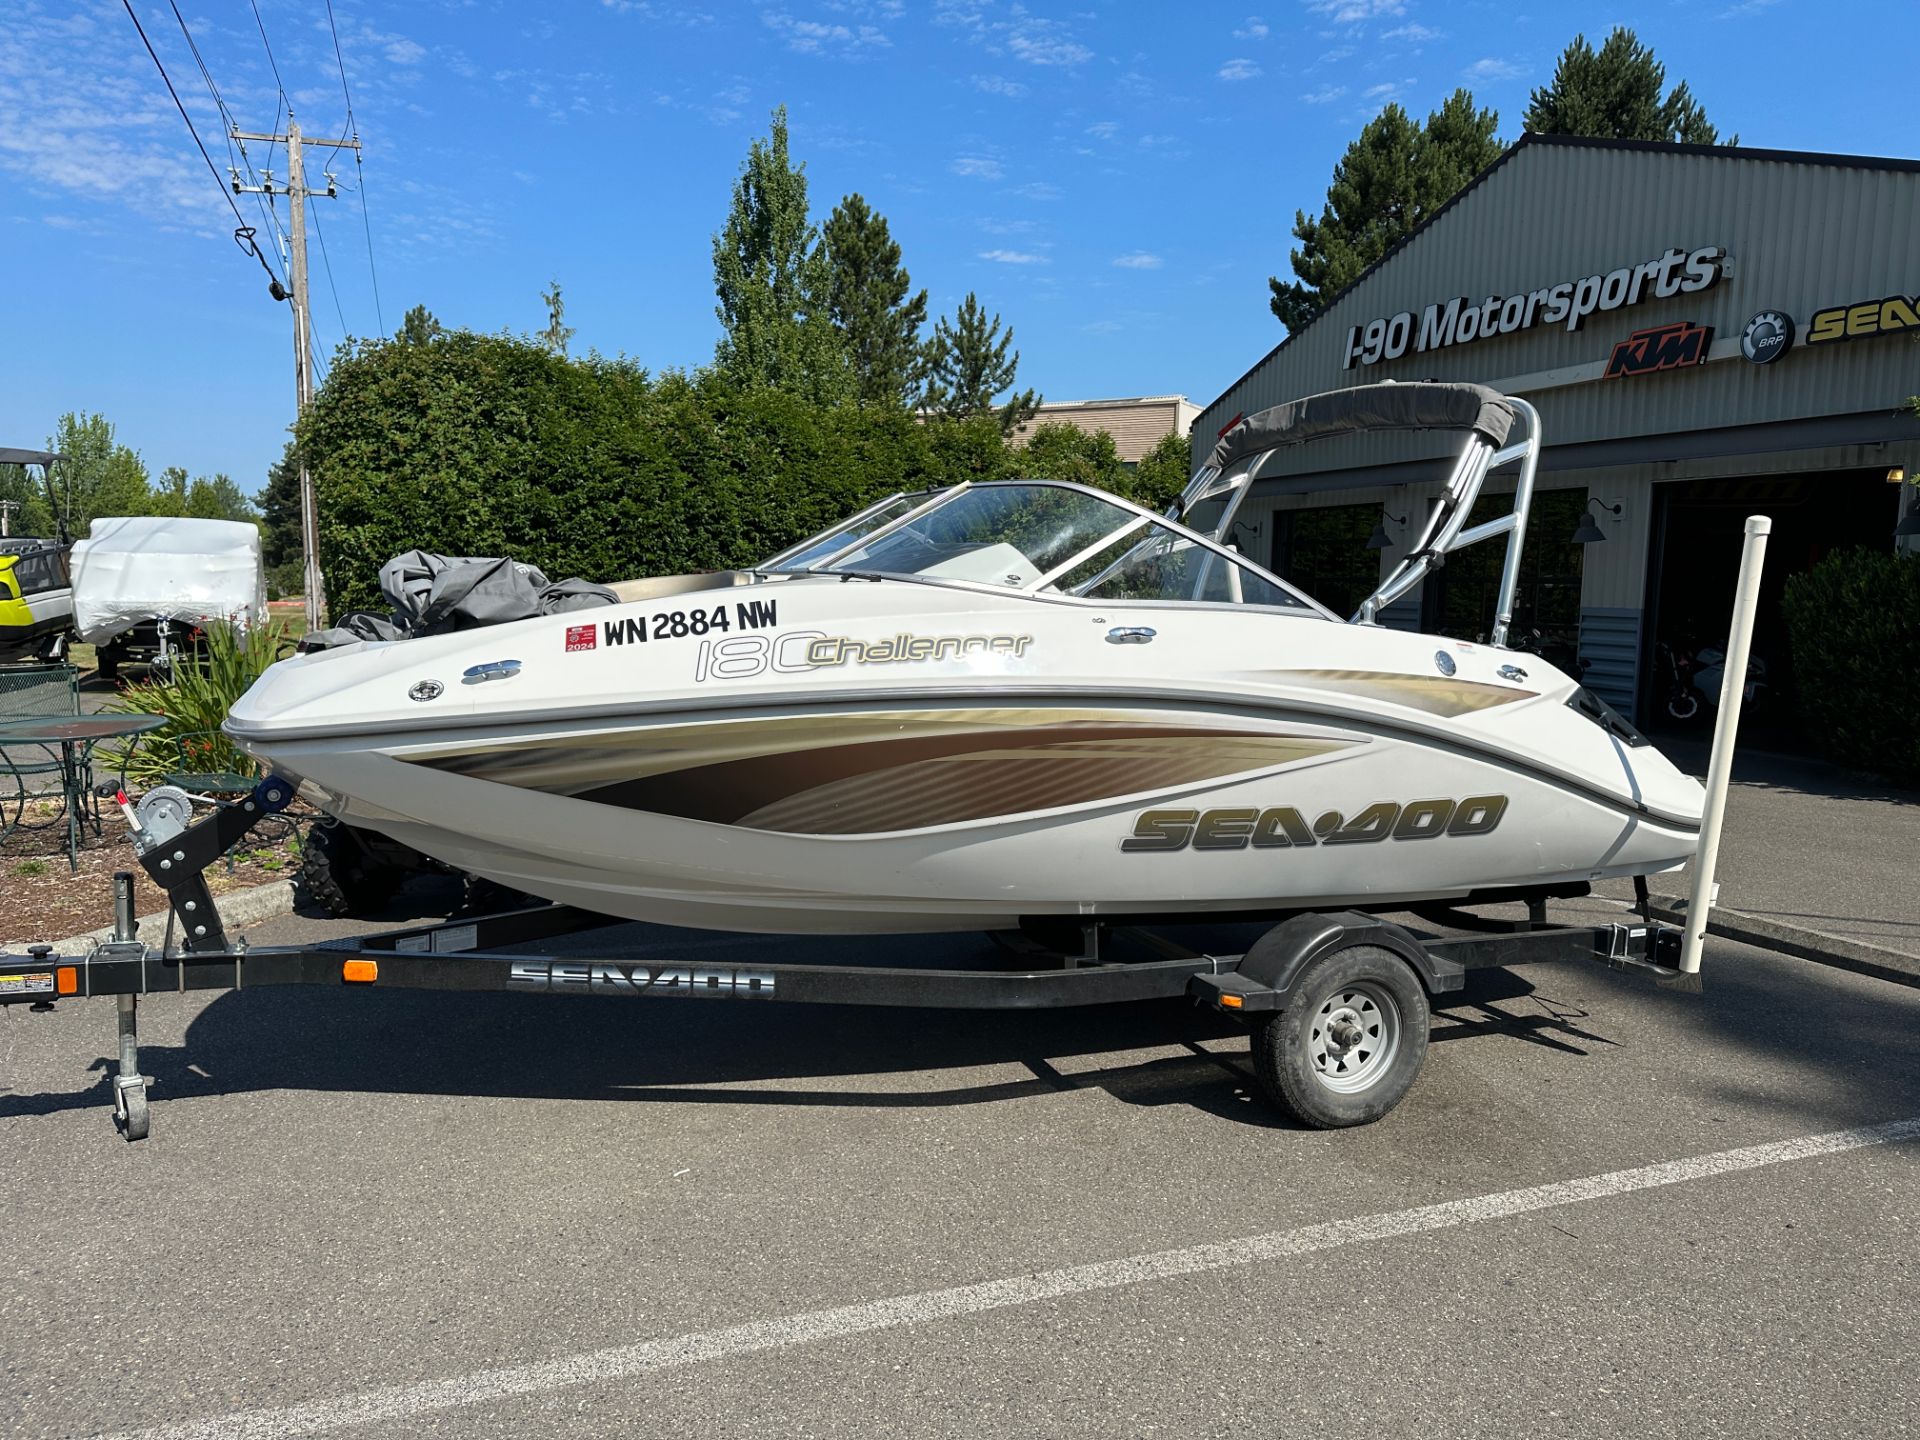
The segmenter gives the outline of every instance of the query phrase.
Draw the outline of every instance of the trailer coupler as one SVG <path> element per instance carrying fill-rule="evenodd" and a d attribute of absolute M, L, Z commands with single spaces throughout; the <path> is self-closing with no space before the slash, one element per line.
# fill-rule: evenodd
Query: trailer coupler
<path fill-rule="evenodd" d="M 222 950 L 228 941 L 204 873 L 260 821 L 291 806 L 298 786 L 284 777 L 270 774 L 259 782 L 251 794 L 234 803 L 222 805 L 202 819 L 167 833 L 137 826 L 131 834 L 139 863 L 152 881 L 165 893 L 172 911 L 181 924 L 185 949 L 194 952 Z"/>

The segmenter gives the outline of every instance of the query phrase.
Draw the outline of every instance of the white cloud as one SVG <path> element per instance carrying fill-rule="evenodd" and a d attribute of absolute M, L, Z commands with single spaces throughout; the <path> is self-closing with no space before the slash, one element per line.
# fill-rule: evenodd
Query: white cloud
<path fill-rule="evenodd" d="M 799 53 L 812 54 L 836 53 L 843 56 L 854 55 L 866 50 L 890 47 L 891 42 L 879 28 L 867 24 L 849 25 L 837 22 L 827 23 L 798 18 L 784 12 L 764 12 L 761 19 L 767 27 L 786 37 L 789 49 Z"/>
<path fill-rule="evenodd" d="M 1762 13 L 1779 3 L 1779 0 L 1743 0 L 1743 3 L 1733 5 L 1719 13 L 1716 18 L 1723 21 L 1744 18 Z"/>
<path fill-rule="evenodd" d="M 1117 121 L 1102 121 L 1086 127 L 1085 133 L 1100 139 L 1112 139 L 1121 128 Z"/>
<path fill-rule="evenodd" d="M 1016 98 L 1026 95 L 1028 88 L 1024 83 L 993 75 L 974 75 L 971 80 L 975 87 L 983 92 L 1009 98 Z"/>
<path fill-rule="evenodd" d="M 1369 100 L 1390 98 L 1399 93 L 1402 87 L 1399 82 L 1386 82 L 1369 87 L 1362 92 L 1362 98 Z"/>
<path fill-rule="evenodd" d="M 1241 27 L 1234 30 L 1233 37 L 1239 39 L 1266 39 L 1270 33 L 1268 24 L 1258 16 L 1249 16 Z"/>
<path fill-rule="evenodd" d="M 956 158 L 949 167 L 952 173 L 963 177 L 996 180 L 1002 178 L 1004 172 L 1000 162 L 989 157 L 968 156 Z"/>
<path fill-rule="evenodd" d="M 385 54 L 388 60 L 396 64 L 405 65 L 417 64 L 427 53 L 424 47 L 413 41 L 402 37 L 396 37 L 388 42 L 385 48 Z"/>
<path fill-rule="evenodd" d="M 1372 19 L 1402 16 L 1405 12 L 1405 0 L 1307 0 L 1307 8 L 1314 13 L 1325 16 L 1336 24 L 1359 24 Z"/>
<path fill-rule="evenodd" d="M 1014 57 L 1030 64 L 1045 66 L 1077 66 L 1093 58 L 1093 51 L 1073 38 L 1061 22 L 1022 15 L 1010 25 L 1006 39 L 1006 47 Z"/>
<path fill-rule="evenodd" d="M 1384 40 L 1401 40 L 1413 44 L 1423 44 L 1442 38 L 1442 32 L 1418 23 L 1413 22 L 1383 32 L 1380 38 Z"/>
<path fill-rule="evenodd" d="M 1509 80 L 1517 78 L 1525 73 L 1521 65 L 1495 57 L 1485 57 L 1468 66 L 1464 73 L 1467 79 L 1483 81 L 1492 80 Z"/>
<path fill-rule="evenodd" d="M 1051 201 L 1059 199 L 1062 193 L 1059 187 L 1049 182 L 1036 181 L 1014 187 L 1012 193 L 1031 199 L 1041 201 Z"/>
<path fill-rule="evenodd" d="M 1259 77 L 1263 74 L 1261 67 L 1250 59 L 1236 58 L 1225 63 L 1216 73 L 1221 80 L 1231 82 L 1244 81 Z"/>
<path fill-rule="evenodd" d="M 1136 251 L 1116 257 L 1111 262 L 1114 267 L 1139 270 L 1159 269 L 1163 263 L 1162 257 L 1148 252 Z"/>
<path fill-rule="evenodd" d="M 1048 263 L 1045 256 L 1034 252 L 1005 249 L 994 249 L 979 252 L 979 258 L 997 263 L 1022 266 Z"/>
<path fill-rule="evenodd" d="M 1307 104 L 1319 105 L 1332 103 L 1347 94 L 1347 86 L 1329 86 L 1313 92 L 1302 94 L 1299 98 Z"/>

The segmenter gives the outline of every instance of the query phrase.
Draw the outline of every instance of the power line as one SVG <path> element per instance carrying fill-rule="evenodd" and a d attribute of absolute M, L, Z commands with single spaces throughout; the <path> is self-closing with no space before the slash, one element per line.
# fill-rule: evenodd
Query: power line
<path fill-rule="evenodd" d="M 276 61 L 266 35 L 257 0 L 250 0 L 258 29 L 282 100 L 286 100 L 286 92 L 278 70 Z"/>
<path fill-rule="evenodd" d="M 239 161 L 246 166 L 249 180 L 256 185 L 260 182 L 244 143 L 235 141 L 232 132 L 239 128 L 219 89 L 175 0 L 169 0 L 169 4 L 196 65 L 223 121 L 223 134 L 230 159 L 230 172 L 237 176 L 239 166 L 233 164 L 237 142 Z M 255 195 L 257 207 L 280 243 L 281 255 L 285 256 L 285 234 L 280 227 L 277 216 L 263 196 Z"/>
<path fill-rule="evenodd" d="M 323 265 L 326 271 L 330 289 L 334 301 L 343 339 L 350 333 L 341 304 L 334 278 L 320 220 L 320 210 L 314 206 L 309 212 L 313 221 L 323 258 Z"/>
<path fill-rule="evenodd" d="M 132 7 L 131 0 L 123 0 L 123 5 L 141 38 L 193 140 L 236 220 L 235 239 L 242 249 L 256 258 L 269 276 L 276 299 L 284 298 L 285 292 L 279 277 L 257 246 L 255 229 L 247 225 L 219 173 L 182 102 L 172 81 Z"/>
<path fill-rule="evenodd" d="M 367 205 L 361 152 L 356 145 L 354 152 L 358 187 L 372 287 L 381 336 L 386 335 Z M 349 88 L 331 0 L 326 0 L 326 9 L 342 85 L 350 136 L 358 140 L 357 123 L 354 117 Z"/>

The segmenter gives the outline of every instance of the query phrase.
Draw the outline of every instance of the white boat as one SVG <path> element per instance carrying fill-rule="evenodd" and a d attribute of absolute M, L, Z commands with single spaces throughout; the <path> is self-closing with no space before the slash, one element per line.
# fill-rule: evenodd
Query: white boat
<path fill-rule="evenodd" d="M 891 498 L 750 571 L 629 583 L 619 605 L 424 638 L 353 644 L 276 664 L 232 710 L 228 733 L 341 817 L 504 885 L 609 915 L 727 930 L 860 933 L 1004 928 L 1033 917 L 1168 917 L 1366 908 L 1477 896 L 1565 893 L 1595 880 L 1676 869 L 1696 850 L 1703 791 L 1572 677 L 1505 644 L 1540 436 L 1532 407 L 1477 386 L 1375 385 L 1308 398 L 1246 419 L 1224 437 L 1170 519 L 1072 483 L 986 483 Z M 1284 448 L 1375 428 L 1446 428 L 1465 438 L 1445 494 L 1405 561 L 1348 622 L 1220 542 L 1263 464 Z M 1504 536 L 1508 555 L 1490 645 L 1382 628 L 1375 617 L 1451 549 Z M 1518 467 L 1513 514 L 1470 529 L 1465 521 L 1490 469 Z"/>

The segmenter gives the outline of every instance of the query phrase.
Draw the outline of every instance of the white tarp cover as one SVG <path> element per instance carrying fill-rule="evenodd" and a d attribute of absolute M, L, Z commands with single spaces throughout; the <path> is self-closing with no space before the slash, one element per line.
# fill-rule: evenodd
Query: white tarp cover
<path fill-rule="evenodd" d="M 72 587 L 75 628 L 84 642 L 98 644 L 140 622 L 161 617 L 190 624 L 226 621 L 250 627 L 266 620 L 267 611 L 259 528 L 249 523 L 191 518 L 122 517 L 93 519 L 89 537 L 75 542 L 72 549 Z"/>

